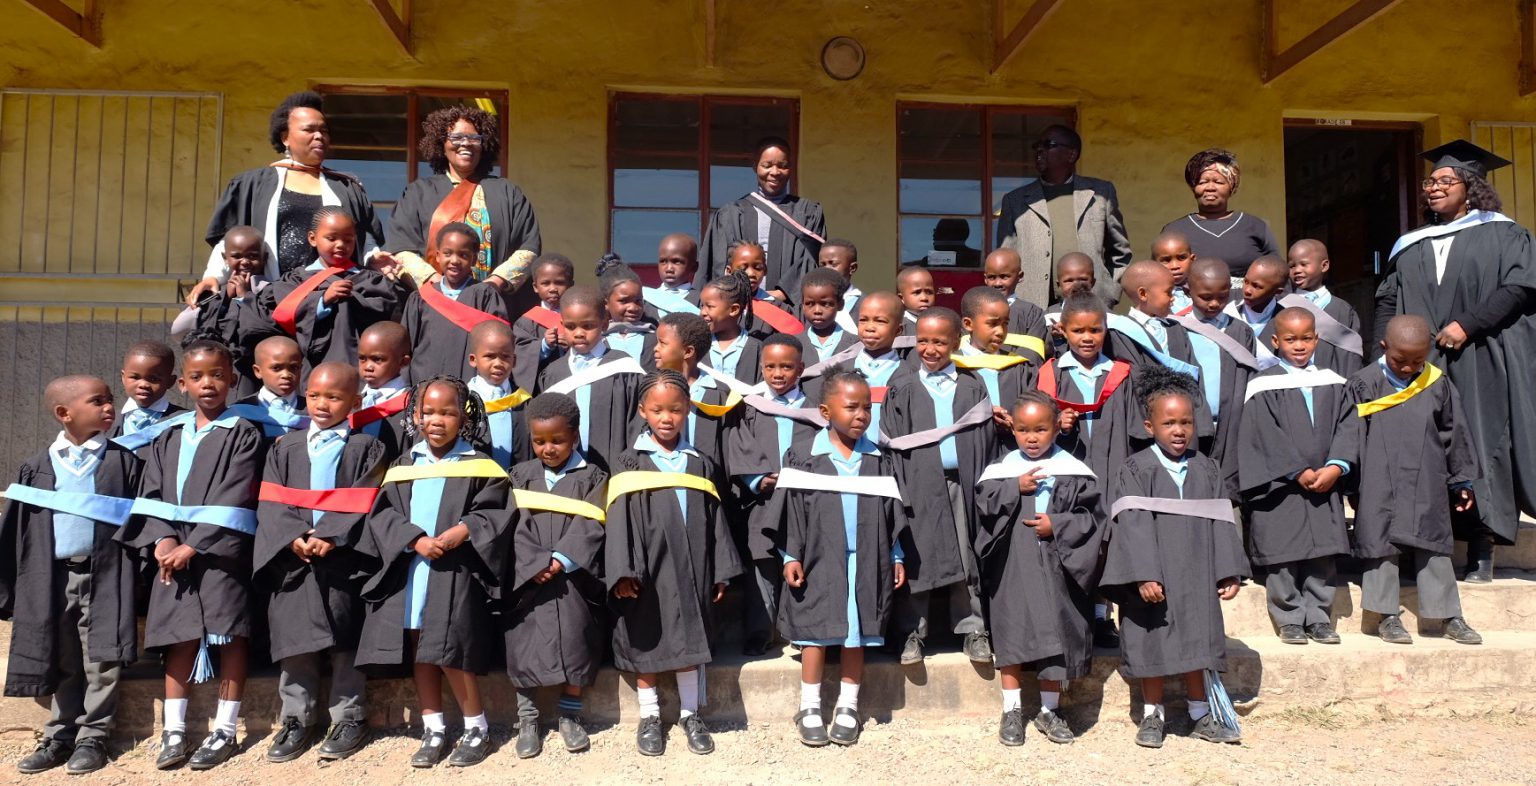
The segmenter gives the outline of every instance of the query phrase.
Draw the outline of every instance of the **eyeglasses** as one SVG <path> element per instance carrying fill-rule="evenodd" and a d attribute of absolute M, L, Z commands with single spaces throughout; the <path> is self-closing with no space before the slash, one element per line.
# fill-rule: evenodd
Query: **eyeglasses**
<path fill-rule="evenodd" d="M 1059 148 L 1068 148 L 1072 146 L 1064 143 L 1053 141 L 1042 141 L 1033 143 L 1031 147 L 1035 152 L 1041 152 Z"/>
<path fill-rule="evenodd" d="M 471 145 L 478 146 L 483 144 L 486 137 L 480 134 L 470 134 L 455 133 L 447 135 L 447 141 L 452 144 L 457 145 Z"/>
<path fill-rule="evenodd" d="M 1430 190 L 1436 186 L 1447 189 L 1456 185 L 1463 184 L 1465 181 L 1446 176 L 1438 178 L 1427 178 L 1421 181 L 1421 188 L 1426 191 Z"/>

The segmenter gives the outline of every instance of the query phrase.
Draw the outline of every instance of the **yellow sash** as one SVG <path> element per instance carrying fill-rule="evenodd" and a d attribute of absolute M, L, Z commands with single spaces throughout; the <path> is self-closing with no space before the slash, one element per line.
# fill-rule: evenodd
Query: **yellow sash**
<path fill-rule="evenodd" d="M 957 367 L 973 370 L 982 369 L 1000 371 L 1013 366 L 1028 362 L 1026 357 L 1011 355 L 967 355 L 955 354 L 950 357 Z"/>
<path fill-rule="evenodd" d="M 1387 410 L 1404 403 L 1427 388 L 1442 376 L 1442 371 L 1432 364 L 1427 364 L 1421 373 L 1404 389 L 1371 401 L 1361 403 L 1357 405 L 1357 412 L 1360 417 L 1366 417 Z"/>
<path fill-rule="evenodd" d="M 489 414 L 499 413 L 517 408 L 532 398 L 532 394 L 520 388 L 510 394 L 494 400 L 484 402 L 485 412 Z"/>
<path fill-rule="evenodd" d="M 714 418 L 721 417 L 733 409 L 743 401 L 743 396 L 733 391 L 728 394 L 726 402 L 721 405 L 712 405 L 695 400 L 691 402 L 700 412 Z"/>
<path fill-rule="evenodd" d="M 699 491 L 719 499 L 719 495 L 713 483 L 708 479 L 683 473 L 654 471 L 625 471 L 611 476 L 609 480 L 606 505 L 610 507 L 621 496 L 631 493 L 671 488 L 686 488 Z"/>
<path fill-rule="evenodd" d="M 514 489 L 512 493 L 515 507 L 530 510 L 546 511 L 587 518 L 602 522 L 606 521 L 605 511 L 590 503 L 583 500 L 568 498 L 552 493 L 521 489 Z"/>
<path fill-rule="evenodd" d="M 1043 340 L 1034 336 L 1023 334 L 1007 333 L 1003 343 L 1008 346 L 1019 347 L 1033 352 L 1043 359 L 1046 355 L 1046 349 Z"/>
<path fill-rule="evenodd" d="M 469 478 L 507 478 L 507 472 L 493 460 L 487 458 L 462 461 L 441 462 L 432 464 L 391 467 L 387 472 L 383 480 L 383 484 L 414 481 L 419 479 L 464 477 Z"/>

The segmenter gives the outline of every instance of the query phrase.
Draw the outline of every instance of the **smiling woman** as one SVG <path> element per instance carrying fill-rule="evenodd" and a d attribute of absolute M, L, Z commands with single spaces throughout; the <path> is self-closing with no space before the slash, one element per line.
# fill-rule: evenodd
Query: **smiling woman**
<path fill-rule="evenodd" d="M 715 212 L 705 232 L 700 250 L 701 260 L 695 286 L 699 288 L 725 272 L 731 247 L 743 240 L 754 242 L 763 248 L 767 268 L 762 287 L 780 301 L 795 302 L 799 297 L 799 281 L 804 274 L 817 266 L 817 256 L 826 234 L 824 215 L 821 204 L 792 194 L 789 190 L 792 167 L 791 148 L 786 140 L 770 136 L 757 144 L 752 158 L 758 187 L 753 192 L 725 205 Z"/>

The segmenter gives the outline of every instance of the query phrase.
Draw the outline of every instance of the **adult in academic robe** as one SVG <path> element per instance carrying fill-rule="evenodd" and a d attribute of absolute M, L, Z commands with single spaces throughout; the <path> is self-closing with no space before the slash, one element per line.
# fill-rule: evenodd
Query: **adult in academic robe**
<path fill-rule="evenodd" d="M 584 516 L 551 511 L 520 508 L 512 525 L 512 558 L 508 560 L 500 618 L 505 644 L 507 673 L 516 687 L 562 685 L 590 686 L 594 681 L 606 648 L 608 629 L 604 599 L 603 566 L 604 523 Z M 519 463 L 510 474 L 511 489 L 549 493 L 603 507 L 608 474 L 590 463 L 569 470 L 548 488 L 543 461 L 535 459 Z M 574 564 L 540 585 L 532 580 L 550 567 L 554 552 Z"/>
<path fill-rule="evenodd" d="M 1530 231 L 1500 213 L 1501 201 L 1485 178 L 1487 172 L 1509 162 L 1459 140 L 1425 154 L 1436 165 L 1423 187 L 1431 224 L 1401 236 L 1390 254 L 1385 276 L 1377 291 L 1375 335 L 1384 335 L 1386 322 L 1399 313 L 1424 317 L 1437 333 L 1428 361 L 1442 368 L 1461 393 L 1467 423 L 1472 427 L 1483 475 L 1474 485 L 1476 525 L 1458 528 L 1458 538 L 1469 540 L 1469 567 L 1491 572 L 1492 543 L 1513 543 L 1520 513 L 1536 514 L 1536 399 L 1530 395 L 1530 382 L 1536 377 L 1536 250 Z"/>
<path fill-rule="evenodd" d="M 1099 524 L 1104 515 L 1096 478 L 1070 475 L 1051 476 L 1048 503 L 1040 510 L 1040 494 L 1022 495 L 1017 476 L 981 481 L 976 490 L 977 522 L 975 544 L 995 661 L 999 666 L 1048 663 L 1064 669 L 1063 680 L 1085 676 L 1091 669 L 1093 601 L 1105 528 Z M 1043 513 L 1050 517 L 1053 535 L 1043 540 L 1025 523 Z M 1016 451 L 1004 458 L 1023 467 L 1035 463 Z"/>
<path fill-rule="evenodd" d="M 474 279 L 487 282 L 508 296 L 507 313 L 519 314 L 537 303 L 537 296 L 524 284 L 529 266 L 542 250 L 540 230 L 532 205 L 517 185 L 491 172 L 500 160 L 501 142 L 496 115 L 468 106 L 453 106 L 436 110 L 423 119 L 418 151 L 421 160 L 429 164 L 435 174 L 411 181 L 391 212 L 387 250 L 419 287 L 438 273 L 431 262 L 438 232 L 446 223 L 463 222 L 475 229 L 481 242 L 473 268 Z"/>
<path fill-rule="evenodd" d="M 295 310 L 292 335 L 299 345 L 304 358 L 304 379 L 311 369 L 324 362 L 335 361 L 354 366 L 357 362 L 357 345 L 360 334 L 375 322 L 391 320 L 399 300 L 397 284 L 379 272 L 370 269 L 353 267 L 340 273 L 328 275 L 299 301 Z M 307 281 L 328 268 L 325 262 L 317 262 L 292 270 L 263 290 L 258 297 L 258 308 L 271 320 L 280 308 Z M 344 279 L 354 282 L 351 295 L 335 303 L 324 303 L 324 297 L 328 286 Z"/>
<path fill-rule="evenodd" d="M 9 500 L 0 523 L 0 619 L 11 622 L 4 695 L 12 697 L 41 697 L 56 694 L 63 676 L 58 669 L 60 630 L 65 618 L 61 593 L 56 591 L 68 566 L 55 559 L 53 510 Z M 138 630 L 135 607 L 137 564 L 142 553 L 124 547 L 116 538 L 118 527 L 96 521 L 90 556 L 89 616 L 85 658 L 96 663 L 132 663 L 137 657 Z M 95 494 L 132 498 L 140 483 L 141 461 L 131 452 L 108 441 L 95 472 Z M 19 469 L 16 483 L 47 491 L 56 491 L 56 475 L 47 451 L 25 460 Z"/>
<path fill-rule="evenodd" d="M 509 321 L 505 300 L 500 292 L 488 284 L 473 281 L 459 291 L 456 298 L 449 295 L 442 279 L 423 286 L 434 287 L 459 304 L 484 313 L 490 317 L 468 315 L 469 321 L 462 324 L 424 300 L 420 289 L 407 296 L 401 319 L 413 343 L 411 363 L 405 369 L 413 381 L 421 381 L 437 376 L 451 376 L 467 381 L 476 374 L 468 362 L 470 331 L 475 323 L 491 318 Z"/>
<path fill-rule="evenodd" d="M 356 549 L 362 537 L 366 513 L 325 511 L 316 522 L 311 508 L 265 499 L 258 504 L 258 523 L 253 556 L 255 587 L 266 593 L 272 661 L 333 648 L 355 650 L 361 629 L 363 611 L 359 595 L 365 578 L 378 570 L 378 559 Z M 384 444 L 364 433 L 348 433 L 337 462 L 333 488 L 377 488 L 387 467 Z M 277 439 L 269 453 L 262 481 L 297 490 L 311 490 L 311 463 L 305 431 Z M 302 560 L 289 548 L 294 540 L 306 536 L 330 541 L 336 548 L 324 557 Z"/>
<path fill-rule="evenodd" d="M 366 521 L 366 534 L 357 548 L 380 561 L 382 567 L 365 582 L 360 597 L 367 606 L 355 662 L 358 667 L 422 663 L 485 675 L 493 663 L 491 600 L 499 599 L 509 545 L 507 533 L 515 513 L 509 508 L 509 484 L 506 478 L 450 477 L 444 479 L 435 532 L 442 533 L 462 522 L 471 531 L 467 542 L 431 561 L 420 636 L 411 656 L 405 625 L 409 575 L 417 555 L 411 545 L 426 532 L 410 520 L 413 481 L 385 483 Z M 409 452 L 397 461 L 395 466 L 412 466 L 416 460 Z M 483 453 L 465 451 L 463 460 L 487 459 Z M 461 442 L 455 453 L 468 446 Z"/>
<path fill-rule="evenodd" d="M 764 249 L 767 268 L 762 287 L 780 301 L 794 304 L 800 295 L 800 281 L 803 275 L 817 266 L 819 250 L 826 237 L 825 221 L 821 204 L 790 193 L 788 189 L 791 172 L 790 146 L 784 139 L 768 138 L 757 144 L 753 160 L 758 186 L 753 192 L 717 209 L 703 235 L 700 263 L 694 286 L 698 289 L 725 272 L 731 245 L 744 240 L 759 243 Z"/>
<path fill-rule="evenodd" d="M 1213 148 L 1195 153 L 1185 167 L 1185 179 L 1197 202 L 1197 210 L 1167 223 L 1160 232 L 1175 232 L 1185 237 L 1192 252 L 1199 257 L 1222 259 L 1227 263 L 1231 279 L 1241 279 L 1252 262 L 1261 256 L 1283 254 L 1270 227 L 1264 219 L 1249 213 L 1231 210 L 1230 201 L 1240 185 L 1241 170 L 1236 155 L 1223 149 Z"/>
<path fill-rule="evenodd" d="M 582 430 L 587 434 L 581 449 L 588 460 L 612 471 L 610 462 L 630 446 L 644 426 L 637 412 L 640 374 L 621 372 L 582 386 L 589 397 L 587 406 L 583 408 Z M 562 361 L 550 363 L 541 374 L 537 392 L 545 392 L 574 376 L 569 353 Z M 607 349 L 596 365 L 601 366 L 634 359 L 617 350 Z M 565 391 L 580 403 L 583 393 L 579 390 Z"/>
<path fill-rule="evenodd" d="M 121 541 L 131 547 L 153 549 L 162 538 L 173 538 L 197 551 L 185 569 L 173 572 L 169 585 L 156 580 L 151 584 L 144 645 L 151 650 L 203 639 L 206 634 L 247 637 L 252 633 L 252 616 L 249 601 L 253 546 L 252 535 L 214 524 L 172 521 L 146 515 L 135 515 L 117 533 Z M 226 412 L 214 421 L 196 448 L 185 482 L 178 489 L 183 431 L 196 421 L 175 425 L 160 434 L 147 450 L 138 496 L 179 506 L 217 506 L 256 510 L 267 441 L 260 427 Z"/>
<path fill-rule="evenodd" d="M 621 671 L 648 674 L 692 668 L 712 661 L 710 642 L 713 619 L 714 584 L 728 582 L 743 572 L 722 508 L 716 497 L 692 488 L 682 490 L 687 500 L 685 520 L 673 487 L 623 494 L 607 509 L 604 552 L 604 580 L 616 621 L 612 637 L 614 667 Z M 657 470 L 648 455 L 629 449 L 612 456 L 610 483 L 623 472 Z M 719 466 L 697 454 L 687 454 L 686 474 L 709 479 L 718 490 L 727 482 Z M 620 580 L 628 578 L 640 585 L 636 598 L 619 598 L 611 593 Z"/>
<path fill-rule="evenodd" d="M 1101 591 L 1121 607 L 1121 645 L 1126 676 L 1136 678 L 1175 675 L 1203 669 L 1225 670 L 1226 654 L 1224 625 L 1217 584 L 1224 579 L 1246 577 L 1250 570 L 1235 523 L 1191 515 L 1162 513 L 1130 508 L 1110 522 Z M 1118 495 L 1182 500 L 1226 499 L 1220 470 L 1212 459 L 1193 451 L 1185 457 L 1188 472 L 1181 491 L 1155 452 L 1162 450 L 1156 444 L 1131 456 L 1119 470 Z M 1151 604 L 1142 599 L 1137 587 L 1146 580 L 1161 583 L 1166 600 Z"/>
<path fill-rule="evenodd" d="M 386 239 L 369 197 L 358 178 L 323 167 L 331 145 L 321 97 L 311 91 L 289 95 L 270 115 L 270 143 L 283 157 L 272 164 L 248 170 L 233 177 L 217 201 L 204 237 L 212 248 L 201 282 L 188 293 L 186 304 L 195 307 L 206 292 L 214 291 L 228 280 L 230 269 L 223 259 L 223 236 L 235 226 L 251 226 L 261 231 L 266 250 L 266 276 L 270 281 L 313 260 L 313 252 L 306 239 L 315 213 L 322 206 L 340 207 L 351 216 L 359 234 L 359 248 L 370 249 L 364 258 L 383 264 L 393 263 L 387 253 L 378 252 Z"/>

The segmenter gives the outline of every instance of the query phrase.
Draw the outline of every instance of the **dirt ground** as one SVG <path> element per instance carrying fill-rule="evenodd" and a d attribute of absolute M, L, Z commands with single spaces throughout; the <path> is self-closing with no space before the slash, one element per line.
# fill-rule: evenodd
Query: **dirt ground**
<path fill-rule="evenodd" d="M 1220 746 L 1172 735 L 1161 751 L 1136 748 L 1128 721 L 1103 721 L 1070 746 L 1053 746 L 1030 727 L 1024 748 L 1005 748 L 995 741 L 995 720 L 962 719 L 940 724 L 904 720 L 868 725 L 859 746 L 809 749 L 796 743 L 790 722 L 716 731 L 717 753 L 704 758 L 688 754 L 680 729 L 670 731 L 668 754 L 652 760 L 635 753 L 632 726 L 596 729 L 590 752 L 566 754 L 551 731 L 543 756 L 522 762 L 513 756 L 507 729 L 494 729 L 499 749 L 484 763 L 472 769 L 413 771 L 405 764 L 417 742 L 403 733 L 380 736 L 350 761 L 320 766 L 313 755 L 279 766 L 262 760 L 267 739 L 249 740 L 244 753 L 210 773 L 158 772 L 152 766 L 155 745 L 147 742 L 120 754 L 110 768 L 85 778 L 67 777 L 61 769 L 40 776 L 22 777 L 12 767 L 31 748 L 17 741 L 0 744 L 0 783 L 52 784 L 73 783 L 112 784 L 197 783 L 239 784 L 306 783 L 340 786 L 441 783 L 448 784 L 565 783 L 577 784 L 692 783 L 766 784 L 815 779 L 827 783 L 1036 783 L 1277 784 L 1536 783 L 1536 725 L 1512 715 L 1443 719 L 1354 719 L 1325 710 L 1308 710 L 1246 721 L 1242 746 Z M 1182 717 L 1170 725 L 1177 735 L 1188 729 Z"/>

